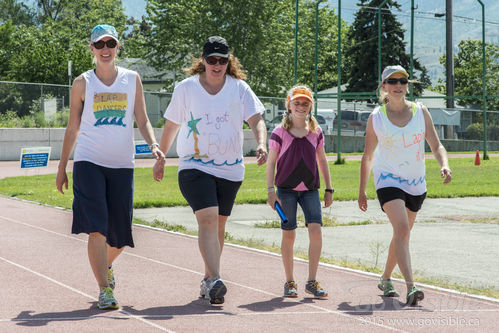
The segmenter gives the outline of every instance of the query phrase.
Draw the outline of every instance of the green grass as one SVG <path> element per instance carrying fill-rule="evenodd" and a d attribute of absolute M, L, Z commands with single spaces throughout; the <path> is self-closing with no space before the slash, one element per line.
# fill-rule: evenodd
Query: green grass
<path fill-rule="evenodd" d="M 427 171 L 428 198 L 444 198 L 474 196 L 499 196 L 499 183 L 497 175 L 499 174 L 499 159 L 494 159 L 483 161 L 481 166 L 474 166 L 474 158 L 452 158 L 450 164 L 453 174 L 453 181 L 449 184 L 443 186 L 438 164 L 433 158 L 426 161 Z M 139 168 L 135 170 L 135 185 L 134 208 L 165 207 L 187 205 L 179 190 L 177 178 L 177 166 L 167 166 L 165 172 L 165 177 L 162 182 L 158 183 L 152 180 L 152 170 L 148 168 Z M 55 175 L 40 175 L 27 177 L 13 177 L 0 179 L 0 194 L 70 209 L 73 197 L 70 184 L 70 190 L 66 191 L 65 196 L 58 193 L 55 187 Z M 334 200 L 356 200 L 358 193 L 360 161 L 348 161 L 344 164 L 337 165 L 332 162 L 329 163 L 333 186 L 335 189 Z M 265 176 L 265 167 L 259 167 L 255 164 L 247 164 L 245 178 L 236 198 L 236 204 L 249 203 L 265 203 L 267 199 Z M 371 176 L 367 189 L 368 198 L 375 200 L 376 196 Z M 71 173 L 67 175 L 71 180 Z"/>

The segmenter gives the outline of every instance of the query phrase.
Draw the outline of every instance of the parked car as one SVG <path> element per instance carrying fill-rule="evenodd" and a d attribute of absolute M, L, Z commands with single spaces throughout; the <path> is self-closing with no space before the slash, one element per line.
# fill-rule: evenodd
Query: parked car
<path fill-rule="evenodd" d="M 324 116 L 318 114 L 316 118 L 316 119 L 324 134 L 330 134 L 332 131 L 332 121 L 330 125 L 328 123 L 324 117 Z M 267 131 L 271 132 L 274 128 L 282 122 L 283 115 L 282 114 L 275 117 L 269 122 L 266 124 L 267 128 Z"/>
<path fill-rule="evenodd" d="M 341 131 L 344 132 L 349 133 L 353 132 L 354 135 L 358 133 L 359 134 L 364 134 L 365 132 L 367 121 L 371 112 L 369 111 L 363 111 L 341 110 Z M 337 126 L 337 121 L 338 123 L 337 117 L 334 121 L 334 125 Z"/>

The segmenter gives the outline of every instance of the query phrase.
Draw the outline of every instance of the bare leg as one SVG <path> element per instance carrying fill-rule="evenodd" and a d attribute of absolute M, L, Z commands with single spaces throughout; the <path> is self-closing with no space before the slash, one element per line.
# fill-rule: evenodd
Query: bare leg
<path fill-rule="evenodd" d="M 293 248 L 296 235 L 296 230 L 282 230 L 281 253 L 285 271 L 286 281 L 294 280 L 293 275 Z"/>
<path fill-rule="evenodd" d="M 394 244 L 393 237 L 389 248 L 389 250 L 387 260 L 382 278 L 386 280 L 390 278 L 397 263 L 395 255 Z M 412 230 L 417 214 L 417 212 L 409 211 L 411 210 L 406 209 L 407 215 L 408 215 L 409 225 L 410 230 Z"/>
<path fill-rule="evenodd" d="M 309 259 L 309 271 L 308 280 L 316 280 L 316 276 L 322 248 L 322 238 L 321 225 L 318 223 L 308 223 L 309 242 L 309 249 L 308 253 Z"/>
<path fill-rule="evenodd" d="M 408 290 L 414 284 L 412 274 L 411 261 L 409 249 L 410 232 L 409 219 L 403 200 L 397 199 L 385 203 L 383 207 L 393 227 L 393 238 L 392 240 L 393 246 L 392 250 L 395 256 L 397 264 L 405 279 Z M 393 260 L 390 264 L 393 265 Z"/>
<path fill-rule="evenodd" d="M 107 253 L 108 267 L 110 267 L 116 258 L 121 254 L 124 249 L 124 247 L 118 248 L 109 246 L 107 243 Z"/>
<path fill-rule="evenodd" d="M 218 215 L 218 237 L 220 245 L 220 256 L 221 256 L 224 244 L 225 234 L 225 227 L 228 216 L 226 216 Z M 205 274 L 204 278 L 208 278 L 208 268 L 205 263 Z"/>
<path fill-rule="evenodd" d="M 88 255 L 91 267 L 100 289 L 107 287 L 108 283 L 107 281 L 108 261 L 106 238 L 101 234 L 97 232 L 89 234 L 87 250 L 88 250 Z"/>
<path fill-rule="evenodd" d="M 220 256 L 220 244 L 218 236 L 218 207 L 215 206 L 197 210 L 195 214 L 198 224 L 198 243 L 201 254 L 204 261 L 206 270 L 205 275 L 208 277 L 212 277 L 219 276 Z"/>

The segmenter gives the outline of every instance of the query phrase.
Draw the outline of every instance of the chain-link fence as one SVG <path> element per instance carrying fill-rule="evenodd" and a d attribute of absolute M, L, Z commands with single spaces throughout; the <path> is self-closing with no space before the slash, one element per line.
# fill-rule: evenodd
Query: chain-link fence
<path fill-rule="evenodd" d="M 12 82 L 0 81 L 0 127 L 66 127 L 69 106 L 70 85 L 64 85 Z M 423 96 L 417 99 L 428 107 L 433 118 L 440 139 L 454 139 L 483 140 L 483 110 L 478 106 L 458 107 L 450 109 L 445 108 L 445 96 L 435 98 L 435 96 L 427 97 Z M 363 136 L 368 116 L 377 105 L 369 102 L 347 100 L 341 102 L 341 132 L 346 135 Z M 317 106 L 317 119 L 323 131 L 329 134 L 336 134 L 338 125 L 337 99 L 324 97 L 319 95 Z M 152 125 L 160 128 L 164 122 L 163 115 L 165 110 L 171 99 L 171 93 L 158 91 L 144 91 L 147 112 Z M 280 123 L 285 112 L 285 98 L 277 97 L 259 97 L 266 109 L 263 115 L 268 130 L 272 130 L 276 125 Z M 487 140 L 499 141 L 499 111 L 487 110 Z"/>

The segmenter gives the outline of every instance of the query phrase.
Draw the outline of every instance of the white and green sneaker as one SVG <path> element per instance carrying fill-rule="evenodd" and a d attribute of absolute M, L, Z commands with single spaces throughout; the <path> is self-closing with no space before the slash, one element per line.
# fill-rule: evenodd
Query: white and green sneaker
<path fill-rule="evenodd" d="M 101 290 L 99 296 L 98 308 L 101 309 L 119 309 L 119 306 L 117 301 L 114 297 L 113 290 L 108 286 Z"/>
<path fill-rule="evenodd" d="M 108 285 L 113 291 L 115 288 L 115 282 L 114 273 L 112 268 L 109 268 L 108 270 L 107 279 Z"/>
<path fill-rule="evenodd" d="M 378 286 L 378 287 L 382 292 L 383 290 L 383 296 L 388 297 L 397 297 L 400 295 L 399 294 L 395 289 L 392 283 L 391 279 L 389 279 L 383 280 L 381 276 Z"/>

